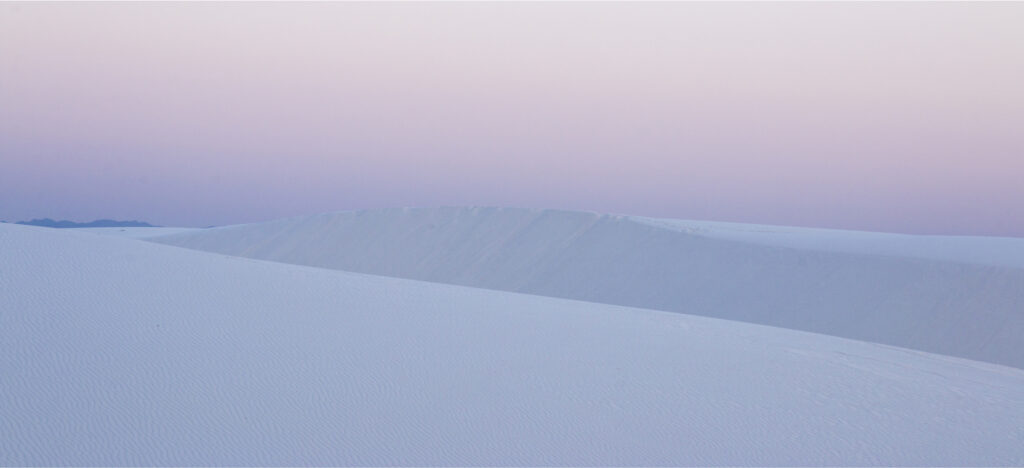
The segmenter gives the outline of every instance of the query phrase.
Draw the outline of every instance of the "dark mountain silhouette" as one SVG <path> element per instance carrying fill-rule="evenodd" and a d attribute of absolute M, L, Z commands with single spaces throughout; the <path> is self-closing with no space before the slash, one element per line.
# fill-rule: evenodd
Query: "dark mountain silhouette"
<path fill-rule="evenodd" d="M 61 220 L 57 221 L 47 218 L 41 219 L 34 219 L 30 221 L 20 221 L 15 224 L 30 225 L 57 228 L 82 228 L 105 227 L 158 227 L 145 222 L 137 221 L 133 220 L 129 221 L 121 221 L 106 219 L 102 219 L 84 223 L 80 223 L 67 220 Z"/>

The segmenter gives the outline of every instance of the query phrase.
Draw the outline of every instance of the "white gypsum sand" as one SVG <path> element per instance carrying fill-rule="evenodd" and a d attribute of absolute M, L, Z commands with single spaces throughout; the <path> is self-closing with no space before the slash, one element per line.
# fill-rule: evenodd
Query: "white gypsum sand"
<path fill-rule="evenodd" d="M 724 320 L 342 272 L 237 258 L 126 239 L 26 226 L 0 225 L 0 465 L 931 465 L 1018 465 L 1024 462 L 1024 370 L 826 336 Z"/>
<path fill-rule="evenodd" d="M 223 227 L 150 238 L 156 242 L 233 255 L 335 269 L 669 311 L 764 324 L 910 348 L 1024 368 L 1024 239 L 972 237 L 923 236 L 653 219 L 570 211 L 497 208 L 439 208 L 435 209 L 393 209 L 330 213 L 253 224 Z"/>

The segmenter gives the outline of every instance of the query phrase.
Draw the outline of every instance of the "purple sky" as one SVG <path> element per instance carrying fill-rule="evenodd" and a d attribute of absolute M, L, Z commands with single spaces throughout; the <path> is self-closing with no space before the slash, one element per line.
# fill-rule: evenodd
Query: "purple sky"
<path fill-rule="evenodd" d="M 216 3 L 158 3 L 30 4 L 0 3 L 0 218 L 139 219 L 159 224 L 196 226 L 248 222 L 325 211 L 396 206 L 493 205 L 579 209 L 652 216 L 905 232 L 1024 236 L 1024 3 L 569 3 Z"/>

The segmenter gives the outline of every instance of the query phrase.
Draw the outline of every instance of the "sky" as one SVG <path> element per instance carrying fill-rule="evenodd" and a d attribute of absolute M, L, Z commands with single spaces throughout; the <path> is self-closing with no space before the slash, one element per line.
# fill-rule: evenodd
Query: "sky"
<path fill-rule="evenodd" d="M 928 234 L 1024 236 L 1024 3 L 763 3 L 416 3 L 0 3 L 0 219 L 12 221 L 43 217 L 84 221 L 99 218 L 136 219 L 162 225 L 203 226 L 250 222 L 329 211 L 402 206 L 505 206 L 570 209 L 648 216 Z"/>

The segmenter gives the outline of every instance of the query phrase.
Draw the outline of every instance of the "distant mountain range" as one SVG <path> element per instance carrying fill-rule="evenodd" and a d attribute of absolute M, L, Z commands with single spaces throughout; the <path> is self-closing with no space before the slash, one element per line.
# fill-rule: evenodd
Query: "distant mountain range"
<path fill-rule="evenodd" d="M 145 222 L 132 220 L 128 221 L 121 221 L 106 219 L 97 220 L 90 222 L 80 223 L 67 220 L 55 220 L 47 218 L 41 219 L 34 219 L 30 221 L 19 221 L 14 224 L 30 225 L 57 228 L 87 228 L 110 227 L 158 227 Z"/>

